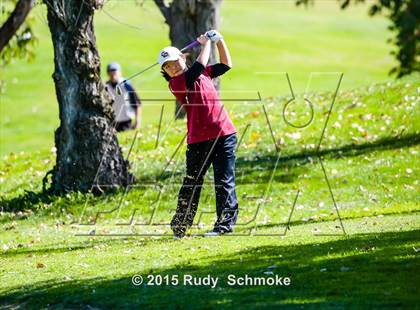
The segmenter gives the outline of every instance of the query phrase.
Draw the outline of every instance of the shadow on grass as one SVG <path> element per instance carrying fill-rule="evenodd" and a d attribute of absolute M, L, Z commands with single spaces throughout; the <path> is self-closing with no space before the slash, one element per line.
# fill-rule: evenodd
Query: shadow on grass
<path fill-rule="evenodd" d="M 283 222 L 264 224 L 260 224 L 255 226 L 256 229 L 264 229 L 283 226 L 286 228 L 288 226 L 294 226 L 310 224 L 315 223 L 322 223 L 329 222 L 331 223 L 338 220 L 332 216 L 330 217 L 322 218 L 318 219 L 298 220 L 293 220 L 289 222 Z M 380 214 L 382 215 L 390 216 L 397 215 L 405 215 L 416 214 L 420 213 L 420 208 L 415 210 L 398 211 L 392 212 L 384 212 Z M 365 215 L 361 215 L 355 216 L 357 215 L 343 216 L 341 214 L 340 218 L 342 221 L 349 220 L 354 220 L 368 218 L 375 218 L 377 215 L 371 215 L 367 216 Z M 254 229 L 254 225 L 253 227 L 248 229 Z"/>
<path fill-rule="evenodd" d="M 88 249 L 93 249 L 96 244 L 110 246 L 123 244 L 131 243 L 132 247 L 145 246 L 152 242 L 155 245 L 166 242 L 169 237 L 172 241 L 172 236 L 163 236 L 159 239 L 153 239 L 149 237 L 141 237 L 140 241 L 138 236 L 134 235 L 132 236 L 124 235 L 126 236 L 114 236 L 111 238 L 106 236 L 91 238 L 93 239 L 83 241 L 79 243 L 72 243 L 74 244 L 67 243 L 63 246 L 63 242 L 51 244 L 36 248 L 32 247 L 28 248 L 29 247 L 24 248 L 10 249 L 6 252 L 1 253 L 0 257 L 6 258 L 15 257 L 21 255 L 27 255 L 29 254 L 34 255 L 41 254 L 39 255 L 49 254 L 68 253 L 74 251 L 82 251 Z M 88 237 L 80 237 L 84 239 Z"/>
<path fill-rule="evenodd" d="M 357 235 L 341 239 L 333 238 L 321 243 L 283 245 L 280 238 L 277 246 L 260 246 L 237 252 L 232 251 L 230 257 L 220 257 L 214 256 L 200 260 L 186 261 L 169 269 L 155 270 L 138 270 L 145 278 L 145 274 L 178 275 L 182 284 L 184 274 L 202 278 L 208 275 L 219 278 L 216 289 L 205 286 L 153 286 L 143 285 L 136 287 L 131 282 L 131 274 L 121 278 L 107 279 L 99 277 L 87 280 L 49 281 L 35 283 L 29 286 L 12 288 L 0 297 L 0 304 L 7 309 L 15 307 L 30 308 L 72 309 L 79 308 L 87 309 L 146 308 L 174 309 L 247 308 L 275 308 L 280 307 L 299 308 L 306 307 L 323 309 L 350 308 L 367 309 L 402 308 L 413 309 L 418 307 L 418 291 L 420 260 L 413 247 L 419 240 L 420 230 L 411 231 L 378 233 Z M 292 278 L 291 286 L 228 286 L 228 274 L 243 278 L 246 274 L 252 277 L 267 277 L 276 275 Z M 273 275 L 264 273 L 272 271 Z"/>
<path fill-rule="evenodd" d="M 373 142 L 358 145 L 354 144 L 350 144 L 335 148 L 323 150 L 317 153 L 315 150 L 304 151 L 297 153 L 278 157 L 277 154 L 267 154 L 249 159 L 239 157 L 236 162 L 237 176 L 237 184 L 250 184 L 267 183 L 271 177 L 271 173 L 277 163 L 277 169 L 282 172 L 274 175 L 273 181 L 281 183 L 289 183 L 293 182 L 309 168 L 304 167 L 319 155 L 327 159 L 331 159 L 345 157 L 359 156 L 371 152 L 408 147 L 420 144 L 420 134 L 408 134 L 403 136 L 383 138 Z M 49 204 L 55 201 L 57 197 L 42 191 L 38 193 L 27 191 L 25 193 L 17 197 L 9 199 L 0 198 L 0 210 L 7 212 L 16 212 L 26 210 L 38 210 L 40 205 Z M 152 183 L 156 183 L 156 175 L 145 175 L 138 177 L 137 184 Z M 178 172 L 174 174 L 167 173 L 161 175 L 158 181 L 164 181 L 173 177 L 182 177 L 183 173 Z M 105 195 L 113 195 L 122 191 L 119 190 Z"/>
<path fill-rule="evenodd" d="M 64 246 L 61 241 L 60 243 L 48 244 L 41 247 L 27 247 L 12 249 L 0 254 L 0 257 L 7 258 L 15 257 L 23 255 L 52 254 L 73 252 L 74 251 L 81 251 L 94 248 L 97 244 L 111 246 L 121 244 L 122 240 L 126 243 L 130 243 L 134 246 L 145 246 L 152 243 L 155 245 L 167 242 L 168 240 L 172 240 L 172 235 L 163 235 L 156 239 L 152 239 L 151 236 L 143 236 L 139 239 L 138 235 L 132 234 L 134 235 L 114 236 L 110 237 L 104 236 L 87 239 L 78 243 L 66 243 Z M 287 231 L 287 235 L 293 234 L 293 226 L 306 225 L 317 223 L 323 223 L 328 222 L 333 223 L 335 219 L 320 219 L 318 220 L 308 220 L 310 221 L 297 220 L 291 221 L 287 224 L 286 222 L 254 225 L 254 221 L 249 224 L 251 225 L 237 225 L 235 231 L 241 237 L 262 237 L 251 232 L 255 230 L 259 232 L 264 229 L 283 227 L 285 232 Z M 383 215 L 389 216 L 396 215 L 403 215 L 418 214 L 420 210 L 414 210 L 410 211 L 388 212 Z M 340 218 L 343 220 L 352 220 L 365 219 L 366 215 L 361 215 L 359 216 L 346 216 Z M 281 237 L 281 232 L 273 237 Z"/>
<path fill-rule="evenodd" d="M 0 204 L 2 212 L 16 212 L 18 211 L 39 209 L 39 204 L 49 204 L 55 200 L 55 196 L 50 195 L 46 192 L 42 191 L 38 192 L 29 191 L 25 191 L 25 192 L 17 197 L 12 198 L 10 199 L 6 199 L 0 196 Z"/>
<path fill-rule="evenodd" d="M 0 211 L 4 212 L 33 211 L 47 210 L 52 206 L 50 205 L 60 200 L 60 208 L 56 207 L 57 211 L 71 204 L 85 202 L 87 197 L 86 194 L 81 192 L 73 193 L 68 196 L 63 194 L 59 195 L 52 194 L 47 191 L 34 192 L 25 190 L 23 194 L 13 198 L 8 198 L 0 197 Z M 124 188 L 117 189 L 104 193 L 103 195 L 92 198 L 102 199 L 111 197 L 118 193 L 124 192 Z M 0 224 L 2 221 L 0 218 Z"/>
<path fill-rule="evenodd" d="M 307 171 L 306 165 L 312 163 L 319 156 L 326 159 L 332 159 L 357 156 L 376 151 L 382 151 L 413 146 L 420 144 L 420 134 L 407 134 L 403 136 L 385 137 L 375 141 L 361 144 L 349 144 L 334 148 L 324 149 L 318 152 L 315 150 L 306 150 L 296 153 L 288 155 L 276 154 L 265 154 L 251 158 L 238 157 L 236 161 L 237 179 L 237 184 L 250 184 L 267 183 L 270 179 L 272 170 L 277 166 L 277 170 L 284 173 L 276 173 L 273 177 L 273 182 L 286 183 L 290 183 L 295 181 L 299 176 Z M 175 177 L 183 177 L 183 172 L 174 173 L 164 173 L 156 179 L 157 175 L 150 175 L 146 174 L 138 177 L 138 181 L 143 183 L 146 182 L 152 183 L 158 181 L 163 181 Z"/>

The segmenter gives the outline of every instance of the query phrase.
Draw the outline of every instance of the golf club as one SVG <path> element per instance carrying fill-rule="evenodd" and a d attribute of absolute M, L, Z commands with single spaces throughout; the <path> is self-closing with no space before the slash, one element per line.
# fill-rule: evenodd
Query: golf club
<path fill-rule="evenodd" d="M 121 85 L 143 73 L 152 68 L 158 64 L 158 62 L 155 63 L 136 73 L 131 76 L 120 83 L 117 84 L 116 88 L 116 92 L 119 96 L 122 94 Z M 186 46 L 180 50 L 182 52 L 188 49 L 193 48 L 201 44 L 196 40 L 194 40 L 194 41 Z"/>

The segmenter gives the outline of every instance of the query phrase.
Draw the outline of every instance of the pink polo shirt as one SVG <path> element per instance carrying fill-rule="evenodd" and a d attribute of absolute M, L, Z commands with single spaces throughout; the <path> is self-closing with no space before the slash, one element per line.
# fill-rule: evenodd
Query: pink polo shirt
<path fill-rule="evenodd" d="M 188 128 L 187 143 L 190 144 L 206 141 L 231 134 L 236 133 L 236 129 L 225 110 L 223 105 L 220 100 L 218 93 L 212 82 L 211 74 L 212 66 L 207 66 L 203 72 L 194 83 L 193 88 L 187 91 L 185 73 L 173 78 L 169 82 L 169 87 L 171 91 L 183 106 L 187 114 L 187 126 Z"/>

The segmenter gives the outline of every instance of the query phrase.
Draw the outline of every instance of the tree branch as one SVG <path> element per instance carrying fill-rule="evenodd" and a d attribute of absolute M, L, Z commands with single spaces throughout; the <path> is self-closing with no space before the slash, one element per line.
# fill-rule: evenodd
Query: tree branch
<path fill-rule="evenodd" d="M 165 19 L 165 21 L 168 25 L 170 22 L 170 7 L 166 6 L 164 2 L 164 0 L 154 0 L 155 3 L 158 7 Z"/>
<path fill-rule="evenodd" d="M 1 52 L 23 23 L 30 11 L 33 7 L 35 3 L 35 0 L 19 0 L 14 10 L 11 14 L 7 20 L 0 29 L 0 52 Z"/>

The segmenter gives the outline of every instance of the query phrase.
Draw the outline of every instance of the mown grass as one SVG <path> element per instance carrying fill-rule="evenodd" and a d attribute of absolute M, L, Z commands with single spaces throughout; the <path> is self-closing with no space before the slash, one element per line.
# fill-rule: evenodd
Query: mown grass
<path fill-rule="evenodd" d="M 9 307 L 36 308 L 49 306 L 55 308 L 93 307 L 100 308 L 158 307 L 173 308 L 248 307 L 269 308 L 281 306 L 319 308 L 415 308 L 419 299 L 416 293 L 419 241 L 418 153 L 419 149 L 418 77 L 414 75 L 399 82 L 373 85 L 338 93 L 320 149 L 316 148 L 335 92 L 307 93 L 314 107 L 314 121 L 305 129 L 297 129 L 287 125 L 282 118 L 282 109 L 289 98 L 275 97 L 252 104 L 227 104 L 242 141 L 237 153 L 237 189 L 240 200 L 240 214 L 235 236 L 203 240 L 199 235 L 210 229 L 214 219 L 214 199 L 211 170 L 206 178 L 196 222 L 185 240 L 174 242 L 167 224 L 174 210 L 176 197 L 184 171 L 184 146 L 174 153 L 184 134 L 183 122 L 163 124 L 157 143 L 158 123 L 144 127 L 135 141 L 133 131 L 119 136 L 126 156 L 133 143 L 130 161 L 138 182 L 134 187 L 99 197 L 77 193 L 59 197 L 51 197 L 41 192 L 41 180 L 45 171 L 52 167 L 55 154 L 50 151 L 12 154 L 4 157 L 1 166 L 2 187 L 1 246 L 1 303 Z M 182 279 L 184 275 L 220 277 L 219 284 L 215 290 L 207 287 L 131 285 L 131 277 L 136 274 L 177 275 Z M 292 285 L 280 287 L 260 286 L 229 286 L 226 279 L 229 274 L 267 277 L 272 274 L 292 277 Z M 289 122 L 304 122 L 310 113 L 299 95 L 296 103 L 287 110 Z M 320 163 L 321 158 L 341 216 L 334 206 Z M 273 130 L 274 140 L 268 128 L 264 107 Z M 300 195 L 293 209 L 293 203 L 299 189 Z"/>
<path fill-rule="evenodd" d="M 317 237 L 310 233 L 316 224 L 309 224 L 293 227 L 286 237 L 229 237 L 209 239 L 195 238 L 176 242 L 163 238 L 156 240 L 133 238 L 120 239 L 104 238 L 91 238 L 77 244 L 61 242 L 38 249 L 16 249 L 2 255 L 2 267 L 3 277 L 0 301 L 3 305 L 25 308 L 47 308 L 62 309 L 91 307 L 102 309 L 143 307 L 152 308 L 184 308 L 193 309 L 223 307 L 269 308 L 282 306 L 326 309 L 347 308 L 416 308 L 418 299 L 417 293 L 419 260 L 418 255 L 418 215 L 368 218 L 363 224 L 358 220 L 348 220 L 345 225 L 355 231 L 348 237 Z M 131 285 L 132 275 L 142 275 L 145 280 L 148 274 L 159 275 L 178 275 L 182 281 L 184 275 L 220 277 L 218 287 L 178 285 L 172 286 Z M 239 277 L 244 276 L 267 277 L 275 274 L 293 279 L 291 286 L 229 286 L 226 278 L 231 274 Z"/>
<path fill-rule="evenodd" d="M 0 176 L 0 306 L 7 308 L 101 309 L 126 308 L 273 308 L 277 307 L 331 309 L 342 308 L 418 308 L 419 230 L 419 175 L 418 160 L 420 148 L 419 74 L 391 82 L 386 73 L 393 64 L 385 40 L 388 35 L 385 19 L 368 19 L 365 5 L 342 12 L 333 3 L 320 1 L 314 9 L 298 9 L 284 1 L 263 1 L 257 11 L 250 1 L 224 1 L 222 30 L 231 47 L 235 66 L 223 79 L 222 97 L 238 100 L 224 102 L 237 128 L 241 143 L 237 151 L 237 189 L 240 205 L 239 221 L 234 235 L 210 239 L 199 236 L 211 228 L 214 220 L 214 200 L 212 170 L 207 174 L 195 224 L 185 239 L 173 242 L 168 223 L 176 206 L 176 198 L 185 169 L 184 122 L 172 122 L 173 103 L 146 101 L 156 95 L 171 96 L 158 72 L 150 72 L 134 82 L 144 99 L 144 123 L 135 140 L 134 132 L 119 134 L 119 140 L 138 180 L 134 186 L 99 197 L 77 193 L 52 197 L 42 191 L 42 177 L 54 166 L 53 131 L 58 126 L 57 107 L 52 79 L 52 51 L 46 26 L 40 22 L 37 26 L 40 42 L 37 59 L 30 65 L 18 61 L 3 72 L 9 87 L 1 99 Z M 107 3 L 105 11 L 143 29 L 128 28 L 109 19 L 104 11 L 97 14 L 96 29 L 103 63 L 119 60 L 128 75 L 154 60 L 156 51 L 167 42 L 167 29 L 152 2 L 146 1 L 143 8 L 124 1 Z M 130 278 L 136 274 L 187 275 L 219 277 L 219 285 L 213 289 L 206 287 L 133 285 Z M 265 277 L 276 275 L 292 277 L 292 286 L 229 286 L 226 281 L 229 274 Z M 320 138 L 340 79 L 340 72 L 344 73 L 321 143 Z M 291 98 L 286 70 L 297 98 L 283 114 L 283 108 Z M 301 130 L 285 123 L 304 124 L 311 118 L 311 110 L 304 98 L 313 105 L 313 121 Z M 34 12 L 42 21 L 46 8 L 38 7 Z M 336 209 L 327 183 L 327 178 L 337 205 Z M 263 101 L 254 101 L 258 91 Z M 163 107 L 163 123 L 158 121 Z"/>
<path fill-rule="evenodd" d="M 230 47 L 235 68 L 223 78 L 223 98 L 255 98 L 258 90 L 263 97 L 288 95 L 289 90 L 285 77 L 277 72 L 289 72 L 297 94 L 303 93 L 313 72 L 323 73 L 322 78 L 312 79 L 310 87 L 315 91 L 330 89 L 335 82 L 328 78 L 330 72 L 345 72 L 342 89 L 350 89 L 371 83 L 389 80 L 387 73 L 395 64 L 389 53 L 392 47 L 385 42 L 391 35 L 387 29 L 387 21 L 383 18 L 368 18 L 367 6 L 361 5 L 342 12 L 336 3 L 320 0 L 311 9 L 296 8 L 292 1 L 258 1 L 258 11 L 252 1 L 229 0 L 223 2 L 221 29 Z M 31 14 L 36 18 L 35 29 L 39 42 L 35 60 L 30 64 L 17 60 L 0 73 L 0 77 L 7 82 L 6 92 L 1 94 L 0 117 L 0 156 L 11 152 L 49 150 L 54 145 L 53 132 L 58 126 L 58 106 L 55 95 L 55 89 L 51 76 L 53 72 L 53 50 L 48 27 L 46 23 L 46 5 L 38 5 Z M 144 1 L 143 7 L 134 5 L 134 1 L 108 1 L 103 10 L 96 13 L 95 27 L 103 68 L 112 60 L 122 63 L 125 75 L 128 76 L 153 63 L 159 50 L 168 43 L 168 28 L 153 1 Z M 151 124 L 159 120 L 160 106 L 146 99 L 157 98 L 170 98 L 166 83 L 156 68 L 140 76 L 132 82 L 144 100 L 144 122 Z M 174 106 L 172 102 L 167 102 L 165 110 L 165 121 L 173 116 Z M 118 22 L 106 14 L 111 14 Z"/>

